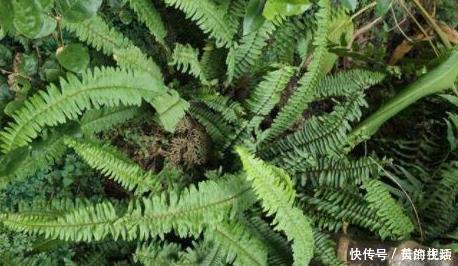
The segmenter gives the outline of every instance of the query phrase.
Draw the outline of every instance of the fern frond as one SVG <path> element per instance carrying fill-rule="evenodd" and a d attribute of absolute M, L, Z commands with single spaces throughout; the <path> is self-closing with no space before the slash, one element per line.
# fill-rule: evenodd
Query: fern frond
<path fill-rule="evenodd" d="M 167 90 L 167 92 L 151 99 L 151 104 L 154 108 L 156 112 L 154 116 L 155 121 L 164 128 L 167 132 L 174 132 L 176 126 L 181 120 L 185 115 L 190 106 L 188 102 L 181 98 L 177 91 L 173 90 Z"/>
<path fill-rule="evenodd" d="M 398 239 L 402 239 L 408 237 L 411 232 L 415 229 L 409 217 L 405 214 L 400 205 L 398 205 L 389 193 L 387 188 L 378 180 L 369 180 L 367 181 L 363 181 L 364 188 L 367 190 L 367 194 L 365 196 L 366 201 L 369 203 L 369 208 L 373 209 L 376 213 L 379 219 L 383 221 L 390 230 L 393 238 Z"/>
<path fill-rule="evenodd" d="M 203 53 L 200 62 L 201 68 L 206 78 L 210 80 L 217 79 L 222 79 L 223 75 L 227 72 L 224 64 L 221 63 L 225 61 L 227 55 L 227 51 L 222 48 L 216 48 L 213 43 L 207 43 L 203 49 Z"/>
<path fill-rule="evenodd" d="M 342 153 L 347 141 L 347 135 L 351 129 L 350 123 L 358 120 L 361 116 L 361 106 L 366 106 L 367 104 L 361 92 L 357 92 L 345 103 L 341 105 L 337 105 L 332 113 L 322 116 L 314 116 L 306 121 L 299 130 L 292 134 L 269 145 L 263 145 L 264 149 L 261 149 L 261 154 L 263 158 L 278 158 L 283 157 L 287 160 L 298 156 L 303 152 L 316 155 L 321 155 L 338 154 Z"/>
<path fill-rule="evenodd" d="M 340 266 L 342 266 L 346 264 L 337 258 L 336 251 L 336 244 L 325 234 L 314 230 L 315 256 L 317 259 L 325 265 Z"/>
<path fill-rule="evenodd" d="M 116 239 L 121 238 L 126 240 L 141 239 L 141 240 L 157 236 L 162 237 L 173 230 L 181 237 L 193 235 L 198 236 L 204 228 L 220 224 L 226 219 L 232 218 L 238 213 L 248 208 L 255 202 L 255 198 L 245 180 L 239 176 L 228 176 L 217 181 L 207 181 L 199 183 L 197 187 L 191 186 L 180 193 L 174 191 L 146 198 L 138 199 L 131 202 L 126 210 L 123 204 L 116 204 L 109 202 L 103 202 L 95 204 L 84 204 L 75 209 L 62 210 L 60 215 L 52 219 L 39 213 L 35 215 L 16 213 L 0 214 L 0 223 L 12 231 L 43 235 L 47 238 L 58 239 L 69 241 L 83 241 L 88 242 L 97 241 L 110 236 Z"/>
<path fill-rule="evenodd" d="M 225 13 L 226 20 L 232 30 L 236 33 L 240 27 L 242 21 L 244 17 L 246 11 L 246 7 L 248 2 L 244 0 L 231 0 L 229 4 L 228 5 L 226 15 Z"/>
<path fill-rule="evenodd" d="M 189 114 L 200 123 L 205 129 L 207 133 L 214 142 L 219 145 L 222 145 L 235 134 L 235 128 L 229 123 L 225 119 L 220 113 L 217 113 L 204 107 L 196 106 L 191 106 Z"/>
<path fill-rule="evenodd" d="M 240 124 L 240 117 L 244 114 L 244 110 L 242 106 L 238 102 L 234 101 L 229 97 L 218 94 L 204 94 L 199 96 L 199 100 L 209 108 L 215 112 L 221 115 L 222 119 L 226 122 L 231 124 L 236 125 Z"/>
<path fill-rule="evenodd" d="M 97 68 L 93 71 L 88 71 L 82 74 L 81 80 L 70 74 L 66 80 L 62 79 L 60 81 L 61 91 L 53 83 L 49 86 L 46 92 L 42 91 L 25 101 L 24 107 L 18 110 L 13 116 L 15 121 L 10 123 L 8 127 L 0 133 L 0 138 L 2 142 L 1 147 L 4 153 L 26 145 L 40 133 L 43 128 L 47 126 L 55 126 L 77 118 L 84 111 L 89 109 L 98 108 L 103 105 L 109 107 L 113 107 L 122 104 L 128 106 L 140 106 L 143 99 L 153 104 L 154 99 L 167 93 L 167 89 L 160 81 L 153 78 L 149 75 L 142 72 L 135 72 L 110 68 L 105 68 L 99 69 Z"/>
<path fill-rule="evenodd" d="M 312 56 L 312 60 L 308 68 L 309 71 L 303 76 L 299 82 L 299 86 L 295 92 L 291 96 L 288 100 L 287 103 L 274 120 L 271 127 L 263 134 L 263 140 L 268 141 L 278 136 L 293 125 L 298 119 L 306 108 L 308 104 L 312 101 L 315 94 L 316 87 L 322 75 L 323 59 L 327 51 L 327 36 L 330 18 L 330 14 L 331 8 L 329 0 L 319 0 L 318 3 L 320 8 L 316 16 L 318 27 L 314 39 L 315 48 Z"/>
<path fill-rule="evenodd" d="M 123 34 L 110 27 L 101 17 L 96 16 L 92 18 L 79 23 L 72 23 L 63 19 L 62 23 L 65 29 L 73 33 L 82 41 L 87 43 L 99 51 L 102 51 L 105 55 L 113 56 L 119 66 L 134 69 L 148 73 L 158 79 L 162 79 L 162 74 L 158 66 L 151 58 L 147 56 L 127 38 L 123 36 Z"/>
<path fill-rule="evenodd" d="M 126 48 L 134 46 L 132 42 L 128 39 L 121 33 L 112 28 L 99 16 L 94 16 L 93 18 L 77 23 L 73 23 L 63 19 L 62 22 L 63 27 L 70 32 L 75 34 L 80 40 L 87 43 L 97 50 L 102 52 L 107 55 L 111 55 L 117 49 Z"/>
<path fill-rule="evenodd" d="M 262 53 L 262 49 L 266 46 L 271 33 L 275 30 L 275 24 L 267 20 L 259 29 L 244 36 L 242 38 L 239 45 L 235 46 L 234 52 L 234 77 L 238 78 L 248 73 L 253 73 L 253 68 L 258 61 Z"/>
<path fill-rule="evenodd" d="M 82 132 L 86 135 L 90 135 L 104 131 L 110 129 L 115 125 L 123 123 L 135 117 L 139 116 L 142 112 L 142 108 L 137 107 L 125 106 L 121 106 L 117 107 L 114 107 L 98 109 L 93 109 L 88 111 L 81 117 L 80 122 Z"/>
<path fill-rule="evenodd" d="M 113 54 L 114 59 L 121 68 L 131 69 L 133 70 L 142 71 L 149 74 L 154 78 L 162 80 L 163 78 L 161 71 L 154 60 L 148 56 L 143 53 L 138 47 L 132 46 L 128 46 L 130 47 L 124 48 L 114 49 Z"/>
<path fill-rule="evenodd" d="M 102 144 L 91 140 L 80 140 L 72 138 L 66 138 L 65 143 L 68 147 L 72 148 L 79 156 L 83 158 L 86 163 L 93 168 L 99 170 L 103 174 L 111 178 L 129 191 L 134 191 L 136 195 L 141 195 L 147 192 L 159 192 L 161 189 L 160 180 L 155 174 L 143 170 L 135 163 L 130 160 L 123 154 L 113 147 L 107 146 L 102 146 Z"/>
<path fill-rule="evenodd" d="M 306 167 L 298 165 L 294 165 L 292 168 L 294 172 L 300 176 L 302 185 L 304 185 L 308 182 L 310 182 L 316 187 L 325 187 L 342 188 L 349 185 L 352 186 L 361 184 L 363 180 L 366 180 L 370 178 L 377 178 L 380 174 L 381 170 L 379 165 L 386 164 L 371 157 L 364 157 L 357 160 L 350 160 L 346 158 L 319 158 L 316 165 L 310 167 Z M 287 165 L 286 168 L 291 169 Z"/>
<path fill-rule="evenodd" d="M 392 235 L 389 225 L 379 218 L 376 210 L 369 207 L 363 196 L 356 191 L 348 189 L 339 189 L 321 188 L 316 190 L 313 196 L 303 195 L 300 196 L 305 213 L 313 219 L 315 224 L 319 228 L 336 232 L 342 228 L 344 222 L 358 225 L 378 234 L 384 239 Z"/>
<path fill-rule="evenodd" d="M 295 70 L 294 68 L 287 66 L 280 67 L 280 69 L 267 73 L 263 81 L 260 82 L 250 95 L 244 104 L 249 114 L 250 118 L 242 123 L 242 126 L 237 128 L 237 131 L 233 137 L 227 143 L 225 148 L 228 148 L 237 143 L 244 135 L 247 131 L 251 131 L 259 126 L 263 120 L 271 111 L 280 100 L 280 94 L 286 87 Z"/>
<path fill-rule="evenodd" d="M 179 255 L 182 251 L 180 246 L 174 243 L 165 243 L 161 244 L 157 242 L 153 242 L 151 243 L 142 245 L 137 248 L 133 256 L 134 262 L 140 263 L 146 266 L 154 266 L 158 265 L 162 266 L 171 265 L 177 265 L 176 261 L 174 261 Z"/>
<path fill-rule="evenodd" d="M 146 25 L 150 32 L 155 38 L 158 42 L 164 44 L 164 39 L 167 33 L 165 26 L 161 18 L 159 13 L 151 2 L 147 0 L 129 0 L 129 5 L 134 11 L 137 15 L 139 20 Z"/>
<path fill-rule="evenodd" d="M 458 161 L 454 161 L 443 166 L 439 174 L 440 180 L 427 187 L 427 193 L 428 197 L 423 204 L 421 211 L 425 220 L 426 232 L 430 238 L 439 236 L 451 229 L 458 219 L 458 215 L 456 211 L 456 204 L 458 201 L 457 197 L 458 191 Z"/>
<path fill-rule="evenodd" d="M 202 84 L 208 84 L 208 80 L 200 64 L 199 59 L 199 53 L 198 49 L 195 49 L 188 44 L 184 45 L 177 43 L 173 52 L 172 56 L 172 60 L 170 64 L 175 66 L 180 71 L 184 73 L 188 73 L 200 80 Z"/>
<path fill-rule="evenodd" d="M 56 161 L 63 156 L 67 149 L 63 142 L 63 133 L 55 131 L 48 135 L 45 139 L 32 142 L 30 149 L 24 148 L 20 148 L 12 151 L 5 155 L 0 161 L 0 188 L 4 187 L 12 181 L 16 181 L 23 180 L 28 177 L 31 176 L 40 171 L 48 170 Z M 26 149 L 25 153 L 18 157 L 14 154 L 21 151 L 21 149 Z M 13 160 L 16 166 L 12 166 L 7 160 Z"/>
<path fill-rule="evenodd" d="M 278 233 L 272 230 L 267 222 L 263 221 L 259 216 L 255 216 L 248 219 L 247 224 L 251 233 L 261 240 L 266 247 L 268 251 L 268 265 L 284 266 L 291 265 L 293 261 L 291 249 L 287 240 Z"/>
<path fill-rule="evenodd" d="M 311 29 L 312 25 L 309 25 L 308 21 L 304 21 L 303 18 L 291 17 L 276 29 L 272 34 L 273 40 L 266 52 L 266 56 L 271 62 L 275 62 L 288 64 L 292 65 L 293 63 L 294 53 L 297 47 L 298 42 L 303 38 L 311 34 Z"/>
<path fill-rule="evenodd" d="M 214 38 L 218 47 L 228 47 L 230 44 L 235 33 L 233 27 L 232 29 L 225 19 L 224 10 L 219 8 L 212 0 L 202 0 L 198 1 L 190 0 L 163 0 L 166 5 L 171 6 L 182 11 L 186 16 L 189 19 L 195 22 L 204 33 L 209 34 L 210 37 Z"/>
<path fill-rule="evenodd" d="M 302 265 L 307 264 L 313 256 L 313 234 L 308 218 L 304 216 L 301 210 L 292 206 L 295 198 L 295 193 L 290 178 L 282 169 L 271 166 L 256 158 L 243 148 L 238 147 L 236 150 L 240 156 L 244 169 L 247 174 L 247 179 L 252 182 L 253 189 L 258 198 L 262 200 L 262 205 L 268 216 L 275 214 L 274 224 L 276 229 L 284 231 L 289 240 L 293 241 L 292 249 L 293 251 L 294 265 Z"/>
<path fill-rule="evenodd" d="M 220 223 L 213 227 L 212 230 L 207 231 L 205 237 L 220 244 L 226 254 L 226 262 L 235 265 L 267 265 L 267 253 L 262 242 L 255 237 L 252 236 L 247 228 L 243 224 L 237 223 Z"/>
<path fill-rule="evenodd" d="M 337 74 L 332 75 L 328 75 L 321 79 L 315 93 L 318 100 L 319 99 L 325 99 L 331 97 L 338 97 L 343 96 L 347 97 L 352 95 L 356 92 L 360 91 L 361 92 L 381 82 L 385 77 L 383 73 L 365 70 L 363 69 L 351 69 L 353 70 L 343 71 Z"/>

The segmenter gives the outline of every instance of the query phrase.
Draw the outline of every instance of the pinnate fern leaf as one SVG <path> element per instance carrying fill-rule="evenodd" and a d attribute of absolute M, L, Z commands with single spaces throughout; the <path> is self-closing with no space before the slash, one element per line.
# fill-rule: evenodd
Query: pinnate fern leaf
<path fill-rule="evenodd" d="M 131 240 L 138 239 L 142 240 L 158 236 L 162 237 L 173 230 L 181 237 L 190 236 L 198 236 L 204 229 L 220 224 L 226 219 L 233 219 L 235 215 L 251 206 L 256 201 L 248 183 L 240 176 L 228 176 L 217 181 L 207 181 L 199 183 L 197 187 L 191 186 L 180 193 L 175 191 L 165 192 L 159 195 L 137 199 L 132 201 L 127 208 L 121 203 L 108 202 L 81 204 L 77 208 L 68 210 L 64 209 L 55 217 L 46 216 L 41 213 L 32 214 L 28 213 L 6 213 L 0 214 L 0 222 L 9 229 L 18 232 L 25 232 L 31 234 L 40 234 L 47 238 L 75 241 L 93 242 L 110 237 Z"/>
<path fill-rule="evenodd" d="M 331 7 L 329 0 L 320 0 L 318 3 L 320 8 L 317 14 L 317 18 L 318 28 L 315 34 L 314 41 L 315 48 L 312 56 L 312 60 L 308 68 L 308 72 L 303 76 L 299 82 L 299 86 L 295 92 L 291 96 L 288 100 L 287 103 L 274 120 L 271 127 L 263 133 L 263 140 L 268 141 L 278 136 L 291 127 L 299 118 L 308 105 L 313 99 L 317 85 L 322 75 L 323 59 L 327 51 L 327 36 L 329 24 Z"/>
<path fill-rule="evenodd" d="M 65 144 L 72 149 L 92 167 L 100 171 L 122 185 L 125 188 L 131 191 L 135 191 L 136 195 L 141 195 L 146 192 L 159 192 L 161 188 L 159 177 L 150 172 L 145 171 L 139 166 L 113 147 L 108 146 L 104 146 L 100 143 L 90 140 L 80 140 L 67 137 L 65 140 Z"/>
<path fill-rule="evenodd" d="M 293 241 L 292 249 L 293 251 L 294 265 L 307 265 L 313 256 L 313 235 L 311 226 L 308 218 L 306 218 L 300 209 L 293 207 L 295 197 L 295 193 L 290 178 L 282 169 L 271 166 L 256 158 L 248 152 L 245 148 L 237 147 L 236 150 L 240 157 L 248 180 L 251 182 L 256 195 L 262 201 L 262 205 L 268 216 L 275 216 L 273 224 L 277 230 L 284 231 L 288 239 Z"/>
<path fill-rule="evenodd" d="M 164 43 L 164 39 L 167 33 L 165 26 L 156 8 L 152 5 L 151 1 L 145 0 L 129 0 L 129 4 L 131 8 L 135 11 L 137 15 L 139 20 L 146 25 L 150 32 L 156 39 L 160 43 Z"/>
<path fill-rule="evenodd" d="M 54 126 L 65 123 L 69 120 L 74 120 L 86 110 L 97 108 L 102 106 L 113 107 L 122 104 L 126 106 L 139 106 L 145 100 L 155 105 L 153 101 L 156 97 L 166 95 L 168 91 L 161 81 L 153 78 L 149 75 L 143 72 L 138 72 L 109 68 L 105 68 L 99 69 L 97 68 L 93 71 L 88 71 L 82 74 L 81 80 L 70 74 L 66 80 L 61 79 L 60 83 L 61 91 L 53 83 L 48 87 L 47 91 L 41 91 L 26 101 L 23 108 L 19 109 L 13 116 L 14 119 L 5 130 L 0 133 L 1 144 L 2 151 L 6 153 L 12 150 L 26 145 L 40 133 L 45 126 Z"/>
<path fill-rule="evenodd" d="M 201 28 L 203 32 L 208 34 L 215 39 L 218 47 L 228 47 L 231 43 L 235 32 L 234 30 L 225 19 L 224 10 L 220 8 L 212 0 L 201 0 L 197 1 L 191 0 L 163 0 L 166 5 L 174 7 L 185 13 L 186 17 L 196 22 L 197 25 Z"/>

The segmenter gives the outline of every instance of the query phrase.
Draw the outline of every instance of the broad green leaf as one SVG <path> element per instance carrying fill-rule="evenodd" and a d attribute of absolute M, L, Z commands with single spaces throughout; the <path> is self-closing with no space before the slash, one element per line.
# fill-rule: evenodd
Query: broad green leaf
<path fill-rule="evenodd" d="M 343 6 L 348 9 L 348 10 L 353 11 L 355 10 L 358 4 L 358 0 L 343 0 L 341 1 Z"/>
<path fill-rule="evenodd" d="M 18 71 L 23 74 L 27 76 L 29 76 L 33 75 L 37 73 L 38 64 L 38 60 L 35 54 L 21 54 L 18 58 Z"/>
<path fill-rule="evenodd" d="M 34 38 L 42 29 L 44 21 L 44 17 L 42 11 L 41 5 L 37 1 L 33 0 L 15 0 L 13 2 L 14 16 L 13 23 L 16 30 L 20 33 L 24 35 L 29 38 Z"/>
<path fill-rule="evenodd" d="M 40 71 L 40 75 L 41 79 L 51 82 L 57 81 L 60 76 L 64 74 L 60 66 L 54 59 L 48 58 L 44 63 L 41 68 Z"/>
<path fill-rule="evenodd" d="M 6 78 L 5 78 L 2 76 L 0 76 L 0 103 L 3 102 L 7 101 L 11 98 L 11 94 L 9 88 Z"/>
<path fill-rule="evenodd" d="M 4 31 L 9 31 L 12 27 L 13 26 L 13 22 L 14 12 L 12 12 L 13 8 L 13 6 L 11 0 L 0 0 L 0 26 L 6 30 Z"/>
<path fill-rule="evenodd" d="M 56 30 L 57 23 L 55 19 L 49 16 L 46 15 L 42 18 L 44 19 L 42 27 L 40 31 L 34 38 L 41 38 L 49 35 L 54 32 L 55 28 Z"/>
<path fill-rule="evenodd" d="M 53 7 L 54 1 L 55 0 L 38 0 L 39 3 L 44 11 L 48 11 Z"/>
<path fill-rule="evenodd" d="M 267 0 L 263 12 L 263 16 L 269 20 L 273 20 L 276 16 L 292 16 L 301 14 L 311 7 L 311 4 L 309 0 Z"/>
<path fill-rule="evenodd" d="M 12 62 L 12 52 L 5 46 L 1 44 L 0 45 L 0 67 L 2 67 L 10 65 Z"/>
<path fill-rule="evenodd" d="M 391 5 L 392 0 L 377 0 L 377 4 L 375 8 L 375 14 L 378 16 L 384 16 L 388 11 Z"/>
<path fill-rule="evenodd" d="M 255 31 L 261 27 L 265 20 L 266 19 L 262 16 L 262 12 L 265 4 L 265 0 L 250 0 L 250 1 L 247 6 L 243 23 L 243 35 L 246 35 L 250 33 Z"/>
<path fill-rule="evenodd" d="M 96 15 L 97 12 L 102 3 L 102 0 L 58 0 L 57 3 L 61 10 L 64 17 L 67 21 L 77 23 L 91 18 Z"/>
<path fill-rule="evenodd" d="M 58 48 L 56 52 L 56 56 L 59 63 L 66 69 L 74 72 L 79 73 L 87 69 L 90 60 L 88 50 L 87 48 L 80 44 L 70 44 L 63 47 Z"/>

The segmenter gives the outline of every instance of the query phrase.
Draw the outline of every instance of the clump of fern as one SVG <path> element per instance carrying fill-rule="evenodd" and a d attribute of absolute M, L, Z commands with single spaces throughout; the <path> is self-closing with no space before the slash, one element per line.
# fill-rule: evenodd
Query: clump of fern
<path fill-rule="evenodd" d="M 145 0 L 104 3 L 100 1 L 57 1 L 33 1 L 29 8 L 22 8 L 23 1 L 6 2 L 14 11 L 12 15 L 0 12 L 0 37 L 5 33 L 5 45 L 0 45 L 2 74 L 8 72 L 9 84 L 0 79 L 2 115 L 0 137 L 0 239 L 18 252 L 9 252 L 2 258 L 6 264 L 110 264 L 114 263 L 156 265 L 304 265 L 316 260 L 326 265 L 341 265 L 333 238 L 336 233 L 363 232 L 373 239 L 405 240 L 426 235 L 428 242 L 449 233 L 456 224 L 456 129 L 458 121 L 452 112 L 444 123 L 450 151 L 433 162 L 414 156 L 421 164 L 414 168 L 407 152 L 413 144 L 419 153 L 442 154 L 442 146 L 425 137 L 427 144 L 393 141 L 386 152 L 361 152 L 356 145 L 370 137 L 392 114 L 360 122 L 368 106 L 367 95 L 370 88 L 381 83 L 391 73 L 362 68 L 340 69 L 334 67 L 338 59 L 332 48 L 335 42 L 352 35 L 352 21 L 345 8 L 329 0 L 318 0 L 293 13 L 288 8 L 266 16 L 264 1 L 165 0 L 153 3 Z M 411 88 L 428 86 L 423 80 L 432 75 L 444 88 L 454 81 L 457 54 L 452 52 L 447 60 Z M 426 185 L 420 189 L 432 196 L 428 199 L 406 200 L 423 181 Z M 411 178 L 411 171 L 423 173 L 421 181 Z M 20 45 L 26 55 L 8 48 Z M 449 95 L 442 97 L 456 104 L 457 100 Z M 149 38 L 133 39 L 138 32 Z M 30 18 L 29 28 L 21 15 Z M 398 182 L 391 169 L 404 182 Z M 401 186 L 410 182 L 407 191 Z M 11 241 L 12 232 L 19 236 Z"/>

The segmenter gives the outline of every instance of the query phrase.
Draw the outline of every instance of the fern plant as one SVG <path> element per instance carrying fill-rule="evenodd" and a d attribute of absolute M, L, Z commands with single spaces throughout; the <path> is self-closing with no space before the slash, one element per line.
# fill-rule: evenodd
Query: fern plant
<path fill-rule="evenodd" d="M 353 22 L 345 8 L 329 0 L 317 0 L 310 4 L 236 0 L 181 0 L 77 1 L 35 1 L 26 9 L 23 1 L 1 2 L 15 11 L 10 14 L 0 11 L 0 72 L 9 83 L 0 80 L 1 131 L 0 180 L 0 238 L 15 233 L 35 241 L 29 252 L 8 252 L 1 260 L 11 264 L 157 265 L 305 265 L 316 262 L 326 265 L 345 265 L 345 258 L 337 256 L 336 236 L 356 237 L 362 233 L 375 241 L 416 239 L 430 245 L 436 239 L 448 238 L 457 222 L 457 208 L 456 106 L 447 108 L 436 124 L 447 140 L 447 152 L 433 141 L 417 150 L 442 154 L 431 164 L 419 156 L 413 156 L 418 165 L 411 164 L 409 151 L 421 141 L 387 140 L 374 135 L 386 121 L 422 97 L 453 87 L 458 72 L 457 51 L 447 51 L 445 60 L 360 124 L 372 100 L 372 88 L 392 78 L 392 68 L 376 70 L 337 59 L 345 47 L 334 47 L 340 40 L 353 35 Z M 191 166 L 169 158 L 171 146 L 175 154 L 195 154 L 206 158 Z M 21 195 L 43 177 L 48 177 L 37 197 L 23 196 L 9 204 L 10 195 Z M 418 191 L 432 195 L 428 199 L 408 197 Z M 373 136 L 375 143 L 383 143 L 381 150 L 373 149 L 371 141 L 360 144 Z M 456 105 L 456 96 L 441 97 Z M 75 165 L 67 161 L 68 155 L 80 161 Z M 55 258 L 61 250 L 74 253 Z M 206 146 L 196 153 L 196 142 Z M 194 141 L 196 132 L 202 132 L 199 141 Z M 412 173 L 421 173 L 417 180 Z"/>

